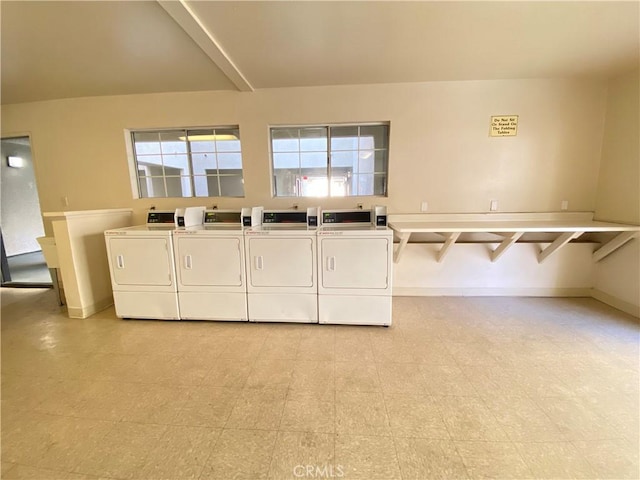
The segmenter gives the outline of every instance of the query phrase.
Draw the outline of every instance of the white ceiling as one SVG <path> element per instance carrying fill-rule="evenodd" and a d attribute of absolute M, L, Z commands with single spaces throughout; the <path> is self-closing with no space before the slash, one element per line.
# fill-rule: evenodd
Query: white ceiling
<path fill-rule="evenodd" d="M 279 87 L 458 80 L 530 78 L 606 78 L 639 66 L 640 53 L 640 2 L 408 2 L 238 1 L 54 2 L 1 1 L 1 92 L 3 104 L 60 98 L 101 95 L 204 90 L 247 90 Z"/>

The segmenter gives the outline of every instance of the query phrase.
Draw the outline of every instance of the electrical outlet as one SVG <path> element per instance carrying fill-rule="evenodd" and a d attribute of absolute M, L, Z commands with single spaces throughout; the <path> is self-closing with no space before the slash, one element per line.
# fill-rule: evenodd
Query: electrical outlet
<path fill-rule="evenodd" d="M 424 201 L 422 202 L 421 203 L 421 212 L 427 212 L 428 210 L 428 202 Z"/>
<path fill-rule="evenodd" d="M 561 210 L 565 211 L 568 210 L 568 200 L 562 200 L 561 205 Z"/>
<path fill-rule="evenodd" d="M 491 200 L 490 203 L 490 211 L 497 211 L 498 209 L 498 201 L 496 200 Z"/>

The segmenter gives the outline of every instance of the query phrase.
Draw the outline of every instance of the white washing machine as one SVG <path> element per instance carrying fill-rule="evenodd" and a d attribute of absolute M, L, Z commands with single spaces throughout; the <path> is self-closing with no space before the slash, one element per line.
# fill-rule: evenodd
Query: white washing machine
<path fill-rule="evenodd" d="M 392 321 L 392 276 L 393 254 L 393 231 L 386 226 L 386 209 L 376 206 L 374 210 L 343 210 L 323 211 L 321 215 L 321 226 L 318 231 L 318 264 L 319 268 L 318 297 L 319 323 L 330 324 L 374 325 L 390 326 Z"/>
<path fill-rule="evenodd" d="M 248 321 L 245 273 L 245 261 L 242 220 L 241 211 L 215 210 L 207 210 L 204 214 L 204 225 L 174 230 L 174 248 L 177 277 L 178 298 L 181 318 L 191 320 Z"/>
<path fill-rule="evenodd" d="M 247 291 L 249 320 L 257 322 L 289 322 L 318 323 L 317 294 L 317 267 L 316 234 L 317 216 L 309 215 L 303 211 L 292 211 L 262 211 L 259 220 L 262 224 L 245 230 L 245 253 L 247 260 Z"/>
<path fill-rule="evenodd" d="M 119 318 L 170 319 L 179 319 L 178 297 L 174 264 L 172 233 L 175 229 L 175 211 L 150 211 L 147 215 L 147 224 L 105 231 L 105 236 L 116 314 Z"/>

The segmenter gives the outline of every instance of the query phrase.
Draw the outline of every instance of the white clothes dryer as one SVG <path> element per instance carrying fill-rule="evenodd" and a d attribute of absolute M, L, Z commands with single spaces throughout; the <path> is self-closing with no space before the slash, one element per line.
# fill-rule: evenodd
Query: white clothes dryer
<path fill-rule="evenodd" d="M 321 226 L 318 231 L 318 266 L 319 270 L 318 297 L 319 323 L 330 324 L 375 325 L 389 326 L 392 322 L 392 287 L 393 231 L 386 226 L 386 213 L 378 215 L 376 211 L 358 210 L 321 211 Z"/>
<path fill-rule="evenodd" d="M 247 291 L 249 320 L 256 322 L 289 322 L 318 323 L 317 296 L 317 271 L 316 228 L 308 226 L 307 221 L 313 223 L 305 211 L 263 211 L 261 215 L 261 224 L 245 230 L 245 253 L 247 260 Z"/>
<path fill-rule="evenodd" d="M 245 262 L 242 219 L 241 211 L 219 210 L 207 210 L 204 214 L 204 225 L 174 230 L 174 248 L 177 276 L 177 285 L 181 319 L 197 320 L 248 321 L 247 304 Z"/>
<path fill-rule="evenodd" d="M 173 252 L 172 233 L 175 228 L 175 211 L 148 211 L 147 224 L 104 231 L 116 313 L 119 318 L 164 319 L 179 319 L 178 299 Z"/>

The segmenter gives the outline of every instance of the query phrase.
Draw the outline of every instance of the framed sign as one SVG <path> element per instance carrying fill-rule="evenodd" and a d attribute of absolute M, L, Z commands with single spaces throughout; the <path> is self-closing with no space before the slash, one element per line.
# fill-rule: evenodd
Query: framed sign
<path fill-rule="evenodd" d="M 515 136 L 517 135 L 518 115 L 502 115 L 500 116 L 491 116 L 490 125 L 490 130 L 489 135 L 492 137 Z"/>

